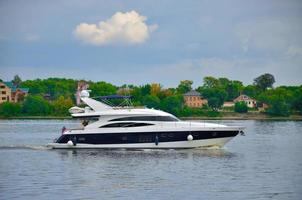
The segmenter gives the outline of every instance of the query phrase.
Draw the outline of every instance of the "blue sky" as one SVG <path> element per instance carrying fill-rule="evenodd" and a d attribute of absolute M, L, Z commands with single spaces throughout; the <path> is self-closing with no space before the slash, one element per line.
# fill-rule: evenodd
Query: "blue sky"
<path fill-rule="evenodd" d="M 19 74 L 22 79 L 29 79 L 53 77 L 62 77 L 97 81 L 104 80 L 117 85 L 128 84 L 141 84 L 158 82 L 167 87 L 176 87 L 180 80 L 188 79 L 194 81 L 194 86 L 202 85 L 203 76 L 225 77 L 242 81 L 245 84 L 251 84 L 254 78 L 264 73 L 270 73 L 274 75 L 276 80 L 276 85 L 302 85 L 302 1 L 265 0 L 245 1 L 238 0 L 180 1 L 165 0 L 157 1 L 102 1 L 98 0 L 50 1 L 17 1 L 2 0 L 0 6 L 0 79 L 11 80 L 15 74 Z"/>

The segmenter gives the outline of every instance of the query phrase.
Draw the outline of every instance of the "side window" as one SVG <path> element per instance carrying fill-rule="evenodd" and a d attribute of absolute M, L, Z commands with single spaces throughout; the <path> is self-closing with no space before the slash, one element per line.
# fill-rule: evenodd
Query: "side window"
<path fill-rule="evenodd" d="M 133 123 L 110 123 L 112 124 L 107 124 L 100 127 L 101 128 L 113 128 L 124 127 L 128 125 L 128 126 L 132 124 Z"/>
<path fill-rule="evenodd" d="M 140 123 L 128 122 L 125 122 L 121 123 L 113 123 L 104 125 L 98 128 L 114 128 L 129 127 L 135 127 L 148 126 L 153 125 L 155 124 L 144 123 Z"/>
<path fill-rule="evenodd" d="M 135 127 L 148 126 L 153 125 L 155 124 L 143 123 L 133 123 L 126 126 L 127 127 Z"/>

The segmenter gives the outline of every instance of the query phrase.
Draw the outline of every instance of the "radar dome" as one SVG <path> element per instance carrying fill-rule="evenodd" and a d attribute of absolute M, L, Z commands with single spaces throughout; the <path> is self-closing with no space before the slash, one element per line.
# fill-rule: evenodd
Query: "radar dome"
<path fill-rule="evenodd" d="M 80 96 L 83 97 L 89 97 L 89 91 L 85 90 L 83 90 L 82 92 L 81 90 Z"/>

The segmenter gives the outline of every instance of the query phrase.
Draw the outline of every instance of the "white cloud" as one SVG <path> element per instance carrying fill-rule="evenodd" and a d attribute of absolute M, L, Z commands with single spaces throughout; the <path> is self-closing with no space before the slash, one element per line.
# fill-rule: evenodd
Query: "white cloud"
<path fill-rule="evenodd" d="M 148 25 L 144 22 L 148 19 L 146 17 L 141 15 L 135 11 L 126 12 L 125 13 L 119 12 L 116 13 L 110 18 L 105 21 L 101 21 L 97 24 L 92 24 L 82 23 L 77 26 L 74 32 L 76 37 L 86 43 L 95 45 L 118 44 L 137 44 L 145 42 L 150 36 L 151 32 L 157 29 L 157 25 Z"/>

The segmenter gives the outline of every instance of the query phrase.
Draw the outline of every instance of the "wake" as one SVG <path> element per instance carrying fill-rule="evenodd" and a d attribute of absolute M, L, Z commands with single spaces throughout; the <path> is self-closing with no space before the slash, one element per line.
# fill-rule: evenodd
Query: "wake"
<path fill-rule="evenodd" d="M 0 145 L 0 150 L 23 150 L 21 149 L 26 150 L 49 150 L 50 148 L 45 145 L 46 146 L 42 145 Z"/>

